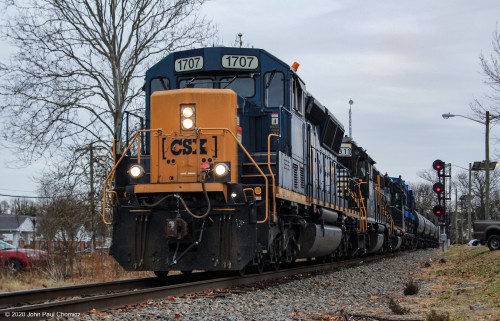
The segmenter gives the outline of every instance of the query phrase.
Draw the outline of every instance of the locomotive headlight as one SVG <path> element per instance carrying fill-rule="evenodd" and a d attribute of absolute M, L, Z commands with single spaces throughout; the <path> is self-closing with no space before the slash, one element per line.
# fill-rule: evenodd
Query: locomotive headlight
<path fill-rule="evenodd" d="M 187 129 L 188 130 L 193 128 L 194 127 L 194 123 L 192 119 L 187 118 L 182 121 L 182 125 L 183 129 Z"/>
<path fill-rule="evenodd" d="M 223 163 L 217 163 L 219 164 L 215 164 L 213 171 L 214 171 L 215 175 L 219 177 L 223 177 L 227 175 L 229 172 L 229 168 L 227 164 Z"/>
<path fill-rule="evenodd" d="M 187 118 L 192 117 L 194 113 L 194 108 L 191 106 L 186 106 L 182 107 L 182 115 Z"/>
<path fill-rule="evenodd" d="M 136 179 L 141 178 L 144 174 L 144 169 L 138 164 L 136 164 L 131 166 L 128 172 L 132 178 Z"/>
<path fill-rule="evenodd" d="M 195 106 L 193 105 L 181 105 L 181 126 L 183 130 L 190 130 L 194 129 L 195 125 Z"/>

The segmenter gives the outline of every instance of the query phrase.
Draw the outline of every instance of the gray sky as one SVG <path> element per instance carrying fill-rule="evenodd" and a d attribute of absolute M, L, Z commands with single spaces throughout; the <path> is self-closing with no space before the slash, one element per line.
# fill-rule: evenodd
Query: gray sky
<path fill-rule="evenodd" d="M 488 55 L 492 52 L 492 35 L 500 19 L 500 0 L 454 0 L 344 1 L 322 0 L 297 1 L 285 0 L 250 1 L 216 0 L 207 3 L 203 12 L 217 24 L 220 32 L 220 44 L 233 45 L 238 33 L 243 33 L 243 44 L 264 49 L 291 65 L 295 61 L 300 63 L 298 73 L 306 83 L 308 90 L 340 120 L 348 133 L 348 101 L 352 99 L 353 138 L 375 159 L 379 170 L 393 176 L 401 175 L 408 181 L 418 181 L 417 171 L 430 168 L 433 160 L 438 158 L 465 168 L 470 162 L 484 159 L 484 142 L 485 126 L 463 118 L 442 119 L 441 114 L 448 112 L 470 116 L 469 103 L 475 98 L 482 99 L 489 89 L 481 72 L 479 57 L 481 53 Z M 42 163 L 23 169 L 5 169 L 15 165 L 7 149 L 0 152 L 0 194 L 34 195 L 35 187 L 30 178 L 44 168 Z M 492 160 L 497 151 L 493 138 L 500 135 L 495 125 L 492 130 Z"/>

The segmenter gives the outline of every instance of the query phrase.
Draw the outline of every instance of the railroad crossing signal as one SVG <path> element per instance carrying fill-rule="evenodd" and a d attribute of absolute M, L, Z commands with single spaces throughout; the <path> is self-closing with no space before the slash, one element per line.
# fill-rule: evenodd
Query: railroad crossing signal
<path fill-rule="evenodd" d="M 443 206 L 439 205 L 435 205 L 433 208 L 433 213 L 438 217 L 439 217 L 444 214 L 444 210 Z"/>
<path fill-rule="evenodd" d="M 438 182 L 433 185 L 433 191 L 438 194 L 438 197 L 440 197 L 440 196 L 444 191 L 444 185 L 442 183 Z"/>
<path fill-rule="evenodd" d="M 440 171 L 442 171 L 444 172 L 445 165 L 444 162 L 438 159 L 433 162 L 433 167 L 437 172 L 438 170 L 438 176 L 440 173 Z"/>
<path fill-rule="evenodd" d="M 438 159 L 433 162 L 432 167 L 436 170 L 439 181 L 433 185 L 433 191 L 437 194 L 438 200 L 438 204 L 433 207 L 433 214 L 439 217 L 440 221 L 444 220 L 445 215 L 446 211 L 446 192 L 445 194 L 446 178 L 447 176 L 445 172 L 446 168 L 446 164 L 442 160 Z"/>

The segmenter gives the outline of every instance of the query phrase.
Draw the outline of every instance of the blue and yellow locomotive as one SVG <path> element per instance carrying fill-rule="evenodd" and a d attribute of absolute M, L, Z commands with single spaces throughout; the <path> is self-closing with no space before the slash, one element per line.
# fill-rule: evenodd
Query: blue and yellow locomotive
<path fill-rule="evenodd" d="M 396 250 L 411 244 L 416 226 L 405 219 L 405 212 L 411 213 L 403 185 L 377 171 L 370 156 L 349 137 L 344 137 L 344 128 L 331 112 L 311 95 L 296 71 L 297 63 L 291 67 L 262 49 L 214 47 L 175 52 L 167 56 L 147 71 L 145 84 L 146 102 L 144 128 L 132 134 L 127 133 L 123 150 L 118 151 L 116 164 L 104 187 L 112 208 L 113 240 L 110 253 L 126 270 L 150 270 L 161 276 L 172 270 L 226 270 L 243 271 L 250 266 L 262 271 L 266 266 L 275 268 L 302 258 L 330 259 Z M 435 235 L 426 237 L 422 231 L 423 245 L 435 246 Z"/>

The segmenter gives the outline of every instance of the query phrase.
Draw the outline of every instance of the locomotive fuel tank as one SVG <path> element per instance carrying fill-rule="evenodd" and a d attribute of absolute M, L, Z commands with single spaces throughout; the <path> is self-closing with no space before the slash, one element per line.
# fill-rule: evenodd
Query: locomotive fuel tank
<path fill-rule="evenodd" d="M 328 255 L 335 251 L 339 247 L 342 237 L 342 231 L 339 227 L 325 225 L 323 226 L 315 224 L 308 224 L 305 229 L 300 232 L 299 240 L 298 241 L 300 248 L 297 258 L 305 258 L 320 257 Z"/>
<path fill-rule="evenodd" d="M 367 250 L 367 253 L 375 253 L 381 249 L 384 243 L 384 234 L 372 232 L 372 233 L 369 234 L 370 241 L 370 245 Z"/>

